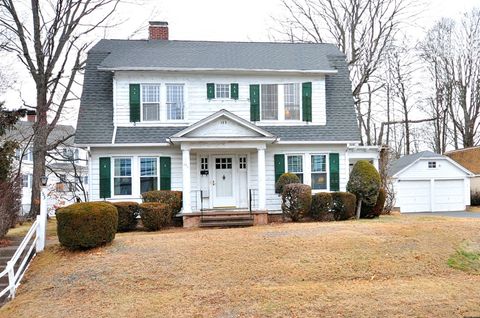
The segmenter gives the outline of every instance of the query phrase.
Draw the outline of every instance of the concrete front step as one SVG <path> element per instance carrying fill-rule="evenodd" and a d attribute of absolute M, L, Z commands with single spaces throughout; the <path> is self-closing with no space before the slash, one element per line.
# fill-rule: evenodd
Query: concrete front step
<path fill-rule="evenodd" d="M 216 222 L 214 221 L 222 222 L 227 221 L 225 222 L 232 221 L 246 221 L 253 220 L 253 217 L 247 216 L 224 216 L 218 215 L 220 216 L 205 216 L 201 218 L 201 222 L 212 222 L 210 221 Z"/>
<path fill-rule="evenodd" d="M 242 227 L 253 226 L 255 220 L 251 219 L 247 219 L 249 220 L 220 220 L 222 221 L 217 220 L 203 221 L 203 219 L 200 223 L 200 227 Z"/>

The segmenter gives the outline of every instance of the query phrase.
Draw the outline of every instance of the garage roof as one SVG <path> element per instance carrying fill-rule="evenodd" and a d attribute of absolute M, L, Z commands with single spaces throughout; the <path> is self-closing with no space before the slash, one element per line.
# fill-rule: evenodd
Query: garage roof
<path fill-rule="evenodd" d="M 389 176 L 393 176 L 395 175 L 402 170 L 411 165 L 415 162 L 421 158 L 433 158 L 433 159 L 437 158 L 441 159 L 446 157 L 442 155 L 429 151 L 424 151 L 413 154 L 404 156 L 398 159 L 394 162 L 393 163 L 389 170 Z"/>

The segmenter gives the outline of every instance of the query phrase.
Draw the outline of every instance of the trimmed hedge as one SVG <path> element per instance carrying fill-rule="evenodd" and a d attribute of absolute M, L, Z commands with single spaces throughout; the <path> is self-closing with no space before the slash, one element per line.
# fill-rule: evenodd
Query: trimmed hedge
<path fill-rule="evenodd" d="M 333 210 L 333 216 L 336 221 L 345 220 L 352 218 L 355 214 L 356 202 L 356 197 L 354 194 L 347 192 L 332 192 Z"/>
<path fill-rule="evenodd" d="M 144 227 L 151 231 L 155 231 L 159 230 L 167 225 L 171 222 L 172 208 L 166 204 L 155 202 L 147 202 L 139 205 L 140 209 L 140 214 L 142 222 Z"/>
<path fill-rule="evenodd" d="M 118 216 L 118 223 L 117 232 L 123 232 L 130 231 L 134 230 L 137 226 L 138 222 L 138 217 L 140 212 L 139 208 L 139 204 L 135 202 L 125 202 L 111 202 L 117 208 Z"/>
<path fill-rule="evenodd" d="M 311 210 L 310 214 L 313 219 L 319 221 L 335 221 L 333 210 L 333 201 L 331 193 L 325 192 L 319 192 L 312 196 Z"/>
<path fill-rule="evenodd" d="M 382 187 L 379 191 L 377 199 L 375 205 L 368 205 L 364 203 L 362 203 L 361 213 L 361 217 L 364 218 L 370 218 L 379 217 L 383 212 L 384 207 L 386 199 L 386 192 Z"/>
<path fill-rule="evenodd" d="M 144 202 L 152 202 L 163 203 L 171 207 L 171 215 L 169 218 L 169 224 L 172 223 L 173 218 L 176 214 L 180 212 L 182 207 L 182 192 L 180 191 L 159 190 L 155 191 L 151 191 L 142 193 L 142 197 Z"/>
<path fill-rule="evenodd" d="M 311 190 L 310 186 L 303 184 L 297 183 L 295 184 L 288 184 L 284 186 L 282 194 L 282 211 L 284 215 L 290 217 L 292 221 L 296 222 L 305 216 L 310 212 L 312 200 Z"/>
<path fill-rule="evenodd" d="M 275 185 L 275 193 L 283 193 L 283 192 L 285 185 L 290 184 L 296 184 L 301 183 L 299 178 L 296 174 L 290 173 L 286 172 L 288 173 L 283 173 L 279 178 Z"/>
<path fill-rule="evenodd" d="M 70 249 L 86 249 L 96 247 L 110 242 L 114 239 L 118 224 L 118 214 L 117 210 L 112 204 L 105 202 L 86 202 L 73 204 L 69 206 L 61 208 L 56 211 L 57 225 L 57 233 L 60 243 L 64 246 Z"/>

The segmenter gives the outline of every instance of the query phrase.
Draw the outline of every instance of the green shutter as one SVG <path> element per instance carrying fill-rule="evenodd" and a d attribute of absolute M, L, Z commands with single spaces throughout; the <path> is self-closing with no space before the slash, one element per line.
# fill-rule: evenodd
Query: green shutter
<path fill-rule="evenodd" d="M 305 82 L 307 83 L 302 83 L 302 117 L 303 121 L 307 122 L 311 122 L 312 120 L 312 83 L 310 82 Z"/>
<path fill-rule="evenodd" d="M 130 84 L 130 114 L 130 122 L 139 122 L 140 120 L 140 84 Z"/>
<path fill-rule="evenodd" d="M 259 94 L 260 89 L 259 85 L 250 85 L 250 120 L 254 122 L 260 120 L 260 103 Z"/>
<path fill-rule="evenodd" d="M 330 180 L 330 191 L 339 191 L 339 154 L 337 153 L 331 153 L 329 156 L 329 160 Z"/>
<path fill-rule="evenodd" d="M 282 174 L 285 173 L 285 155 L 281 154 L 275 154 L 274 157 L 274 167 L 275 179 L 275 183 L 276 183 Z"/>
<path fill-rule="evenodd" d="M 169 157 L 160 157 L 160 190 L 171 190 L 171 158 Z"/>
<path fill-rule="evenodd" d="M 214 99 L 215 97 L 215 84 L 213 83 L 207 83 L 207 99 Z"/>
<path fill-rule="evenodd" d="M 231 86 L 231 90 L 230 95 L 231 93 L 231 99 L 238 100 L 239 96 L 239 92 L 238 91 L 239 87 L 238 83 L 232 83 Z"/>
<path fill-rule="evenodd" d="M 100 183 L 99 181 L 100 187 L 100 198 L 104 198 L 103 199 L 112 197 L 111 196 L 111 159 L 108 157 L 103 157 L 99 158 L 99 173 Z"/>

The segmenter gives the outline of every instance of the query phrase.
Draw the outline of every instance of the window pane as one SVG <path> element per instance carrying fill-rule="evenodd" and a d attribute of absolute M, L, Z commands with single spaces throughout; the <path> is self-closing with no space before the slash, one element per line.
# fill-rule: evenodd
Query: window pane
<path fill-rule="evenodd" d="M 119 178 L 114 178 L 114 195 L 131 195 L 132 191 L 132 184 L 131 177 L 121 177 Z"/>
<path fill-rule="evenodd" d="M 29 175 L 22 175 L 22 187 L 28 188 L 29 186 Z"/>
<path fill-rule="evenodd" d="M 216 98 L 230 98 L 230 85 L 228 84 L 216 84 Z"/>
<path fill-rule="evenodd" d="M 299 88 L 300 84 L 285 84 L 284 87 L 285 112 L 285 120 L 300 120 L 300 102 L 299 93 L 300 89 Z"/>
<path fill-rule="evenodd" d="M 143 121 L 158 121 L 160 117 L 159 116 L 159 104 L 149 103 L 144 103 L 143 106 Z"/>
<path fill-rule="evenodd" d="M 141 176 L 152 176 L 156 177 L 157 175 L 157 159 L 155 158 L 141 158 L 140 161 Z"/>
<path fill-rule="evenodd" d="M 167 120 L 180 120 L 184 118 L 184 98 L 183 85 L 167 85 Z"/>
<path fill-rule="evenodd" d="M 142 85 L 142 99 L 143 103 L 160 103 L 160 86 L 158 85 Z"/>
<path fill-rule="evenodd" d="M 262 84 L 261 87 L 261 108 L 262 120 L 278 120 L 278 85 L 274 84 Z"/>
<path fill-rule="evenodd" d="M 325 173 L 312 173 L 312 179 L 312 189 L 327 189 L 327 174 Z"/>
<path fill-rule="evenodd" d="M 147 192 L 150 191 L 157 190 L 157 187 L 158 181 L 157 177 L 141 177 L 140 179 L 141 193 Z"/>
<path fill-rule="evenodd" d="M 311 158 L 311 171 L 314 172 L 325 172 L 326 170 L 326 155 L 312 155 Z"/>
<path fill-rule="evenodd" d="M 120 159 L 115 159 L 114 170 L 114 176 L 131 176 L 131 159 L 127 158 L 118 158 Z"/>
<path fill-rule="evenodd" d="M 287 157 L 288 163 L 288 172 L 294 172 L 292 173 L 299 172 L 303 172 L 303 157 L 299 155 L 295 155 L 297 156 L 289 156 Z"/>

